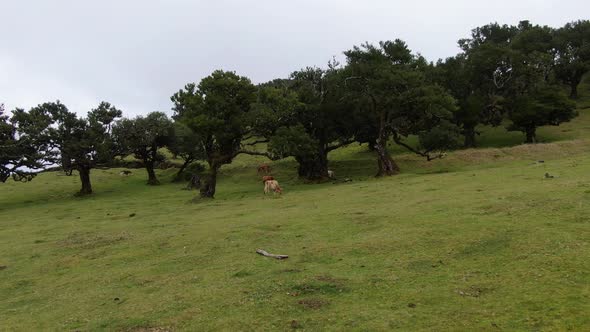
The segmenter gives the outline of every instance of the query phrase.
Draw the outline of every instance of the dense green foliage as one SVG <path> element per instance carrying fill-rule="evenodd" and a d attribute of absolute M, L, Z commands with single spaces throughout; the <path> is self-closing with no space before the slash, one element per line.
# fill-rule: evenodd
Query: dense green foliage
<path fill-rule="evenodd" d="M 90 170 L 98 165 L 108 165 L 117 154 L 111 134 L 113 124 L 123 113 L 107 102 L 102 102 L 97 108 L 90 111 L 87 118 L 80 118 L 74 113 L 69 111 L 65 105 L 58 101 L 41 104 L 28 111 L 18 109 L 13 112 L 13 120 L 17 125 L 19 138 L 27 142 L 32 142 L 37 152 L 37 156 L 32 160 L 40 160 L 47 165 L 58 164 L 67 172 L 74 170 L 78 171 L 82 185 L 79 194 L 83 195 L 92 194 L 92 188 L 90 178 Z"/>
<path fill-rule="evenodd" d="M 172 153 L 175 158 L 180 158 L 183 162 L 176 175 L 174 181 L 181 181 L 183 178 L 184 171 L 193 163 L 199 160 L 203 160 L 205 158 L 204 151 L 200 136 L 183 123 L 179 122 L 175 122 L 174 125 L 173 132 L 167 145 L 168 150 Z"/>
<path fill-rule="evenodd" d="M 459 41 L 463 52 L 457 56 L 438 62 L 433 71 L 433 79 L 448 89 L 459 102 L 459 111 L 455 113 L 455 121 L 462 129 L 465 147 L 473 147 L 477 144 L 475 138 L 476 132 L 475 127 L 479 124 L 500 125 L 503 115 L 513 122 L 507 129 L 522 131 L 526 136 L 526 143 L 535 143 L 535 132 L 537 127 L 544 125 L 557 125 L 570 120 L 575 116 L 574 105 L 566 100 L 561 92 L 560 82 L 570 85 L 572 90 L 571 97 L 576 98 L 575 90 L 586 72 L 585 65 L 587 58 L 586 51 L 590 36 L 584 29 L 588 22 L 582 21 L 567 24 L 564 28 L 556 30 L 546 26 L 534 25 L 527 21 L 521 21 L 518 26 L 500 25 L 495 23 L 474 29 L 470 37 Z M 576 27 L 577 34 L 569 36 L 563 31 L 569 31 Z"/>
<path fill-rule="evenodd" d="M 150 112 L 146 117 L 140 116 L 133 119 L 124 119 L 118 122 L 113 129 L 113 133 L 118 149 L 127 154 L 131 153 L 136 158 L 143 162 L 148 174 L 148 185 L 156 185 L 160 184 L 154 171 L 155 164 L 164 160 L 165 156 L 158 151 L 162 147 L 167 146 L 173 133 L 173 123 L 163 112 Z"/>
<path fill-rule="evenodd" d="M 347 82 L 351 95 L 362 118 L 361 122 L 367 122 L 365 126 L 375 129 L 370 135 L 374 138 L 379 170 L 377 175 L 391 175 L 399 172 L 399 168 L 390 155 L 387 145 L 391 137 L 398 144 L 430 159 L 434 158 L 431 153 L 453 144 L 454 138 L 447 140 L 455 131 L 451 130 L 439 138 L 428 139 L 422 142 L 423 151 L 412 148 L 402 141 L 410 135 L 417 135 L 426 131 L 431 135 L 441 132 L 443 128 L 432 130 L 443 123 L 448 128 L 456 107 L 454 98 L 438 85 L 429 82 L 424 72 L 428 66 L 422 57 L 413 55 L 405 43 L 399 39 L 392 42 L 381 42 L 378 47 L 370 44 L 362 45 L 346 52 L 349 75 Z"/>
<path fill-rule="evenodd" d="M 272 153 L 281 157 L 293 156 L 298 163 L 298 175 L 308 180 L 320 180 L 328 177 L 328 153 L 338 148 L 353 142 L 359 125 L 351 111 L 351 104 L 346 101 L 344 96 L 345 73 L 336 62 L 331 62 L 326 70 L 318 68 L 306 68 L 291 74 L 289 82 L 286 88 L 279 87 L 263 88 L 261 92 L 260 103 L 274 110 L 275 117 L 279 119 L 279 128 L 271 134 L 269 148 Z M 275 91 L 280 93 L 282 99 L 272 98 L 271 91 Z"/>
<path fill-rule="evenodd" d="M 82 187 L 79 194 L 88 194 L 92 193 L 90 178 L 90 170 L 100 164 L 107 165 L 116 155 L 111 134 L 112 123 L 122 115 L 121 111 L 108 103 L 104 102 L 88 113 L 88 119 L 77 118 L 76 114 L 67 110 L 64 105 L 42 105 L 38 107 L 48 107 L 51 115 L 54 127 L 49 128 L 49 132 L 55 147 L 59 150 L 62 168 L 66 171 L 77 170 L 81 179 Z"/>
<path fill-rule="evenodd" d="M 569 121 L 577 115 L 575 108 L 575 103 L 568 99 L 565 94 L 554 87 L 548 86 L 544 86 L 535 89 L 526 94 L 518 96 L 510 101 L 510 111 L 508 117 L 512 122 L 508 130 L 517 130 L 526 133 L 526 143 L 534 143 L 536 140 L 536 129 L 541 126 L 548 125 L 558 125 L 563 122 Z"/>
<path fill-rule="evenodd" d="M 0 103 L 0 182 L 5 182 L 12 176 L 14 180 L 23 181 L 27 181 L 32 179 L 35 175 L 34 170 L 41 169 L 44 165 L 42 151 L 46 150 L 44 146 L 45 141 L 36 139 L 34 133 L 26 134 L 21 131 L 20 135 L 17 135 L 17 127 L 19 124 L 24 126 L 25 124 L 9 120 L 9 116 L 6 115 L 4 105 Z"/>
<path fill-rule="evenodd" d="M 252 114 L 251 105 L 256 101 L 256 88 L 248 78 L 239 76 L 232 72 L 216 71 L 211 75 L 203 79 L 198 86 L 193 83 L 189 84 L 172 96 L 171 100 L 174 104 L 175 119 L 191 129 L 200 139 L 203 158 L 208 163 L 208 169 L 204 177 L 200 192 L 201 198 L 213 198 L 216 190 L 217 175 L 221 166 L 231 163 L 235 157 L 242 153 L 257 154 L 256 152 L 245 150 L 243 146 L 247 140 L 256 136 L 254 122 L 255 118 Z"/>
<path fill-rule="evenodd" d="M 557 78 L 570 86 L 570 97 L 574 98 L 578 98 L 578 87 L 584 75 L 590 71 L 590 21 L 586 20 L 581 20 L 569 23 L 563 27 L 556 30 L 553 42 L 556 52 L 556 67 L 555 69 Z"/>

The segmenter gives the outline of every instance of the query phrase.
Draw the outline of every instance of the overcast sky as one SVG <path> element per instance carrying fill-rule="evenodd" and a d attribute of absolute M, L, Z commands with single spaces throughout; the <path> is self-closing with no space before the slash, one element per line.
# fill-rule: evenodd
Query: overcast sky
<path fill-rule="evenodd" d="M 524 18 L 543 25 L 560 26 L 569 21 L 590 18 L 590 0 L 497 0 L 493 1 L 457 0 L 355 0 L 93 0 L 0 0 L 0 103 L 5 103 L 8 110 L 17 107 L 29 108 L 43 102 L 59 99 L 71 109 L 83 115 L 102 100 L 110 101 L 130 116 L 158 110 L 171 114 L 169 96 L 189 82 L 196 82 L 216 69 L 232 70 L 249 77 L 256 83 L 287 75 L 291 72 L 305 66 L 322 66 L 333 56 L 341 57 L 343 51 L 366 41 L 373 42 L 398 38 L 405 40 L 414 51 L 419 52 L 432 61 L 457 54 L 457 39 L 468 36 L 471 29 L 492 22 L 515 24 Z"/>

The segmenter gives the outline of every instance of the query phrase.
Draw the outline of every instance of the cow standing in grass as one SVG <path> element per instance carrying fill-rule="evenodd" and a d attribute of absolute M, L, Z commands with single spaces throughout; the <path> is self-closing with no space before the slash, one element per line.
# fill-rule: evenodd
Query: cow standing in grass
<path fill-rule="evenodd" d="M 282 189 L 277 181 L 273 179 L 274 180 L 268 180 L 263 183 L 265 184 L 264 191 L 265 195 L 269 193 L 270 192 L 281 194 L 282 194 Z"/>
<path fill-rule="evenodd" d="M 260 164 L 257 170 L 259 174 L 270 174 L 271 172 L 271 167 L 269 165 L 265 164 Z"/>

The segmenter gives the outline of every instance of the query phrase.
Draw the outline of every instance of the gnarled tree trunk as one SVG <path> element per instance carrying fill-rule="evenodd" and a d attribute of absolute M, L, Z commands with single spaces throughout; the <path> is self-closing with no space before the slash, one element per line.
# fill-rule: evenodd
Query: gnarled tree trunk
<path fill-rule="evenodd" d="M 79 166 L 78 169 L 82 187 L 78 194 L 81 195 L 87 195 L 92 194 L 92 188 L 90 178 L 90 168 L 88 167 L 83 166 Z"/>
<path fill-rule="evenodd" d="M 368 147 L 369 151 L 373 151 L 372 152 L 376 151 L 376 147 L 377 141 L 376 139 L 369 139 L 368 142 Z"/>
<path fill-rule="evenodd" d="M 303 178 L 314 181 L 323 179 L 328 178 L 328 162 L 327 153 L 324 148 L 320 148 L 317 154 L 313 156 L 295 157 L 299 165 L 298 168 L 298 175 Z"/>
<path fill-rule="evenodd" d="M 186 188 L 188 190 L 193 190 L 200 189 L 201 185 L 201 179 L 198 175 L 194 174 L 189 181 Z"/>
<path fill-rule="evenodd" d="M 182 179 L 181 177 L 183 173 L 186 168 L 193 160 L 191 159 L 187 159 L 180 168 L 176 175 L 175 176 L 173 181 L 176 182 L 182 181 Z"/>
<path fill-rule="evenodd" d="M 148 180 L 147 184 L 150 185 L 159 185 L 160 183 L 157 178 L 154 169 L 154 162 L 152 161 L 147 161 L 146 160 L 145 165 L 148 175 Z"/>
<path fill-rule="evenodd" d="M 526 139 L 526 143 L 536 143 L 536 127 L 529 127 L 525 129 Z"/>
<path fill-rule="evenodd" d="M 214 198 L 216 190 L 216 182 L 218 171 L 221 166 L 214 164 L 210 164 L 209 171 L 201 176 L 200 198 Z"/>
<path fill-rule="evenodd" d="M 464 139 L 465 137 L 464 143 L 464 147 L 467 148 L 475 148 L 476 146 L 476 136 L 475 127 L 470 125 L 464 125 L 463 131 Z"/>
<path fill-rule="evenodd" d="M 66 156 L 62 151 L 61 153 L 61 161 L 62 169 L 67 176 L 71 176 L 72 174 L 73 166 L 70 158 Z"/>
<path fill-rule="evenodd" d="M 570 98 L 573 99 L 578 99 L 578 86 L 580 82 L 580 80 L 576 81 L 572 81 L 570 84 Z"/>
<path fill-rule="evenodd" d="M 380 177 L 381 176 L 389 176 L 397 174 L 400 172 L 399 166 L 395 162 L 392 158 L 387 149 L 387 143 L 385 139 L 380 139 L 375 146 L 375 150 L 377 155 L 378 167 L 378 172 L 376 176 Z"/>

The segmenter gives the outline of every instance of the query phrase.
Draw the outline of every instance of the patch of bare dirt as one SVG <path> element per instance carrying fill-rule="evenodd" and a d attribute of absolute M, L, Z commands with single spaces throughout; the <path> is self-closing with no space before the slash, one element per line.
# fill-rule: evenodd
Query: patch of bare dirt
<path fill-rule="evenodd" d="M 86 232 L 84 233 L 80 232 L 76 232 L 71 234 L 63 240 L 58 241 L 58 245 L 68 248 L 77 249 L 91 249 L 111 245 L 128 239 L 131 237 L 129 233 L 125 232 L 117 234 L 108 235 L 104 234 L 97 234 Z"/>
<path fill-rule="evenodd" d="M 330 302 L 326 300 L 318 299 L 314 298 L 311 298 L 307 299 L 303 299 L 298 301 L 298 303 L 307 309 L 319 309 L 327 305 L 329 305 Z"/>
<path fill-rule="evenodd" d="M 469 288 L 463 289 L 458 289 L 457 292 L 460 296 L 467 297 L 472 297 L 477 298 L 479 297 L 488 291 L 488 289 L 480 287 L 474 286 L 470 286 Z"/>
<path fill-rule="evenodd" d="M 136 327 L 132 328 L 124 330 L 122 331 L 129 332 L 172 332 L 173 330 L 167 327 Z"/>

